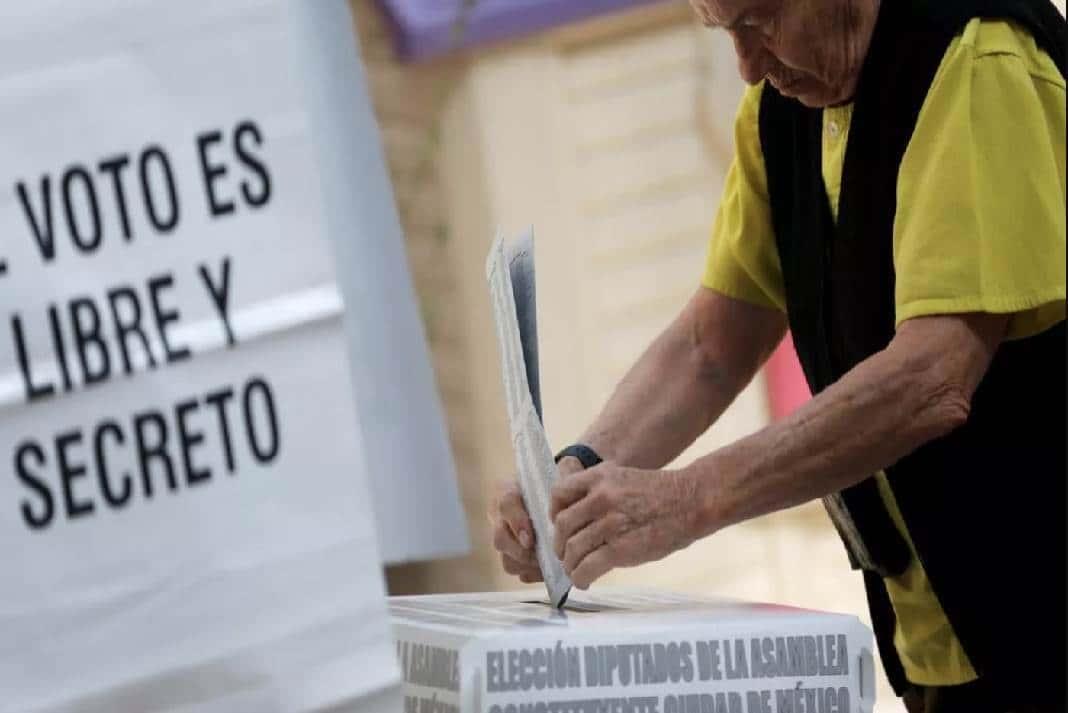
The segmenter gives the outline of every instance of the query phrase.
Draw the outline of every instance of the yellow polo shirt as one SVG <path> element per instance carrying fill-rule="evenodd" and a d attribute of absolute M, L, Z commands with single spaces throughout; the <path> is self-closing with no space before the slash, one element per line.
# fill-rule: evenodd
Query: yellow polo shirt
<path fill-rule="evenodd" d="M 1038 48 L 1030 35 L 1010 22 L 976 19 L 948 47 L 927 96 L 898 175 L 898 207 L 893 234 L 896 322 L 926 315 L 978 312 L 1011 314 L 1008 339 L 1018 339 L 1042 332 L 1065 318 L 1065 82 L 1050 58 Z M 736 155 L 728 175 L 711 240 L 703 284 L 728 296 L 785 311 L 785 293 L 771 219 L 758 123 L 762 83 L 747 90 L 735 122 Z M 975 679 L 976 674 L 944 614 L 914 549 L 912 563 L 902 575 L 885 580 L 898 622 L 894 640 L 909 681 L 919 685 L 955 685 Z M 852 109 L 849 105 L 824 110 L 823 180 L 835 220 Z M 913 547 L 886 477 L 878 474 L 879 489 L 895 523 Z"/>

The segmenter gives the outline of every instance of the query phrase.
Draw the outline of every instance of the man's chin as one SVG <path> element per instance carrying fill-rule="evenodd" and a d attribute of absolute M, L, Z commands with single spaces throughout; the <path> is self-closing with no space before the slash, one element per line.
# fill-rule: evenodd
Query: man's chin
<path fill-rule="evenodd" d="M 828 98 L 825 94 L 813 93 L 799 93 L 792 97 L 803 105 L 808 108 L 815 109 L 824 108 L 831 105 L 833 102 L 828 100 Z"/>
<path fill-rule="evenodd" d="M 794 99 L 809 108 L 823 108 L 840 102 L 834 94 L 827 87 L 805 79 L 779 86 L 774 82 L 770 82 L 783 96 Z"/>
<path fill-rule="evenodd" d="M 816 109 L 826 108 L 843 102 L 839 101 L 836 96 L 826 91 L 815 90 L 811 91 L 797 91 L 791 94 L 783 94 L 796 100 L 807 108 Z"/>

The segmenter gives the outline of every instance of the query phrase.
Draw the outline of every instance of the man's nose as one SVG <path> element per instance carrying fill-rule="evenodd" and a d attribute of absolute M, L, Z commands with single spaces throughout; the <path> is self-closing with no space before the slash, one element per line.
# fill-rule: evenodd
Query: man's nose
<path fill-rule="evenodd" d="M 766 76 L 768 65 L 768 58 L 767 51 L 760 39 L 748 32 L 731 32 L 738 59 L 739 71 L 742 78 L 746 83 L 752 85 L 761 81 Z"/>

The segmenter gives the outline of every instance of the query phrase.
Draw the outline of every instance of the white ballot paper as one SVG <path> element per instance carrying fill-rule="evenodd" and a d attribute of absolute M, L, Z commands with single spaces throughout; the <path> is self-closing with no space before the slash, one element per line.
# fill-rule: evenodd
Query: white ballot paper
<path fill-rule="evenodd" d="M 525 315 L 524 323 L 534 323 L 533 289 L 529 289 L 534 283 L 532 260 L 523 260 L 529 268 L 523 296 L 531 301 L 517 311 L 517 295 L 513 287 L 512 266 L 507 256 L 503 237 L 498 236 L 487 259 L 486 271 L 490 289 L 502 366 L 502 373 L 521 493 L 535 529 L 537 557 L 551 602 L 559 608 L 566 601 L 571 583 L 553 549 L 553 526 L 549 519 L 550 489 L 559 475 L 546 437 L 528 375 L 537 373 L 536 365 L 529 365 L 524 353 L 536 355 L 536 347 L 525 348 L 517 312 Z M 532 235 L 522 238 L 528 245 L 516 255 L 532 255 Z M 533 345 L 536 335 L 529 335 L 526 343 Z"/>

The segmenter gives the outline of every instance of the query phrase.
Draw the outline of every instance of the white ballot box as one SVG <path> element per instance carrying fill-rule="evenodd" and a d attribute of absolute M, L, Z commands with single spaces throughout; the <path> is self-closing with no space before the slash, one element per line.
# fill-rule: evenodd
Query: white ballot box
<path fill-rule="evenodd" d="M 856 617 L 774 605 L 678 595 L 648 590 L 610 590 L 603 592 L 573 592 L 562 611 L 547 604 L 543 589 L 522 592 L 396 597 L 389 600 L 397 649 L 404 679 L 405 713 L 832 713 L 871 713 L 875 701 L 872 634 Z"/>

